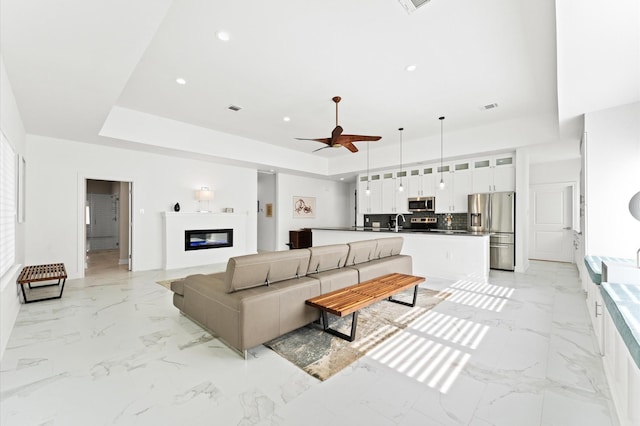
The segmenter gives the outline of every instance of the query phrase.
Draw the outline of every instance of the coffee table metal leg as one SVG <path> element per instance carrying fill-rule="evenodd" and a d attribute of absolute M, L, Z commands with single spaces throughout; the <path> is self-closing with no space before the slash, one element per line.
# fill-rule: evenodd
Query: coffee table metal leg
<path fill-rule="evenodd" d="M 349 335 L 340 332 L 336 330 L 329 327 L 328 322 L 328 317 L 327 312 L 323 310 L 322 312 L 322 316 L 323 330 L 328 333 L 336 336 L 350 342 L 354 341 L 356 336 L 357 323 L 358 313 L 357 311 L 352 313 L 352 317 L 351 334 Z"/>
<path fill-rule="evenodd" d="M 417 300 L 418 288 L 417 284 L 414 288 L 413 300 L 412 303 L 402 301 L 398 300 L 392 298 L 392 296 L 388 297 L 388 301 L 392 302 L 411 307 L 415 307 Z"/>

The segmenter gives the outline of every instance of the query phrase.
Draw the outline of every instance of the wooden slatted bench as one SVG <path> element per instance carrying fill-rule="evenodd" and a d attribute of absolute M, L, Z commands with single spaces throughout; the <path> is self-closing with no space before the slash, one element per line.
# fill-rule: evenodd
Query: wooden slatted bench
<path fill-rule="evenodd" d="M 30 303 L 48 300 L 60 299 L 62 296 L 67 276 L 66 270 L 63 263 L 58 263 L 54 264 L 39 265 L 29 266 L 25 266 L 22 270 L 16 282 L 20 284 L 24 300 L 24 303 Z M 35 289 L 45 287 L 60 286 L 60 291 L 59 295 L 50 297 L 28 300 L 24 288 L 25 283 L 29 286 L 29 289 Z M 32 283 L 37 282 L 51 281 L 52 280 L 58 280 L 57 283 L 47 284 L 36 286 L 32 286 Z"/>
<path fill-rule="evenodd" d="M 352 342 L 356 337 L 357 317 L 359 310 L 383 299 L 412 307 L 416 305 L 418 285 L 426 280 L 423 277 L 394 273 L 315 297 L 307 300 L 305 304 L 321 309 L 323 331 Z M 342 317 L 352 314 L 351 334 L 347 335 L 329 327 L 327 313 Z M 413 303 L 393 299 L 392 296 L 414 286 Z"/>

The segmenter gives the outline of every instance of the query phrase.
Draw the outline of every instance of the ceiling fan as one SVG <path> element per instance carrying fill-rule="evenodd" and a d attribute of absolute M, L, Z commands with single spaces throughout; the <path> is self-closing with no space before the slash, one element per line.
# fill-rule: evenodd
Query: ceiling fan
<path fill-rule="evenodd" d="M 336 106 L 336 126 L 333 130 L 330 138 L 316 138 L 312 139 L 302 138 L 295 138 L 298 140 L 307 140 L 320 142 L 326 144 L 327 146 L 314 150 L 314 152 L 327 148 L 335 147 L 336 148 L 342 146 L 354 153 L 358 151 L 357 147 L 352 143 L 358 141 L 377 141 L 382 138 L 378 136 L 352 135 L 342 134 L 343 128 L 338 123 L 338 104 L 341 100 L 341 97 L 337 96 L 332 98 L 332 99 Z"/>

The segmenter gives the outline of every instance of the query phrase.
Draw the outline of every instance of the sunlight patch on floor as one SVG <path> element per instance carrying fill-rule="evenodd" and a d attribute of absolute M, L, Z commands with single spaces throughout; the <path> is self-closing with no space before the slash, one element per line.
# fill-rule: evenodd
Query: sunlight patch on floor
<path fill-rule="evenodd" d="M 484 338 L 489 331 L 490 327 L 483 324 L 441 313 L 432 311 L 428 311 L 411 323 L 407 329 L 384 342 L 370 353 L 371 358 L 396 371 L 443 393 L 447 393 L 471 357 L 473 350 L 477 349 Z"/>
<path fill-rule="evenodd" d="M 507 302 L 513 294 L 514 289 L 490 284 L 461 280 L 454 283 L 444 291 L 452 294 L 447 300 L 451 302 L 462 304 L 496 312 L 501 312 Z"/>

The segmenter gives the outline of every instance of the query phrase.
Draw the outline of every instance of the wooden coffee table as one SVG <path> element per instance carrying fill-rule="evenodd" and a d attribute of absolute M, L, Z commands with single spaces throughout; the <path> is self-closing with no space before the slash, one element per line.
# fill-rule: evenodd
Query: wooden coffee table
<path fill-rule="evenodd" d="M 67 276 L 66 270 L 63 263 L 58 263 L 54 264 L 50 264 L 29 266 L 25 266 L 21 272 L 16 282 L 20 284 L 24 300 L 24 303 L 30 303 L 48 300 L 60 299 L 62 296 Z M 29 289 L 34 289 L 53 286 L 60 286 L 60 293 L 56 296 L 37 299 L 27 300 L 26 294 L 24 288 L 25 283 L 29 286 Z M 57 283 L 45 284 L 37 286 L 32 286 L 31 283 L 38 282 L 50 281 L 53 280 L 58 280 Z"/>
<path fill-rule="evenodd" d="M 315 307 L 321 310 L 323 330 L 331 334 L 349 341 L 354 341 L 356 334 L 358 310 L 384 299 L 396 303 L 412 307 L 416 305 L 418 285 L 425 281 L 424 277 L 403 274 L 393 273 L 315 297 L 306 301 L 307 305 Z M 342 317 L 352 314 L 351 334 L 347 335 L 329 327 L 327 313 Z M 413 301 L 411 303 L 393 299 L 392 296 L 410 287 L 414 287 Z"/>

